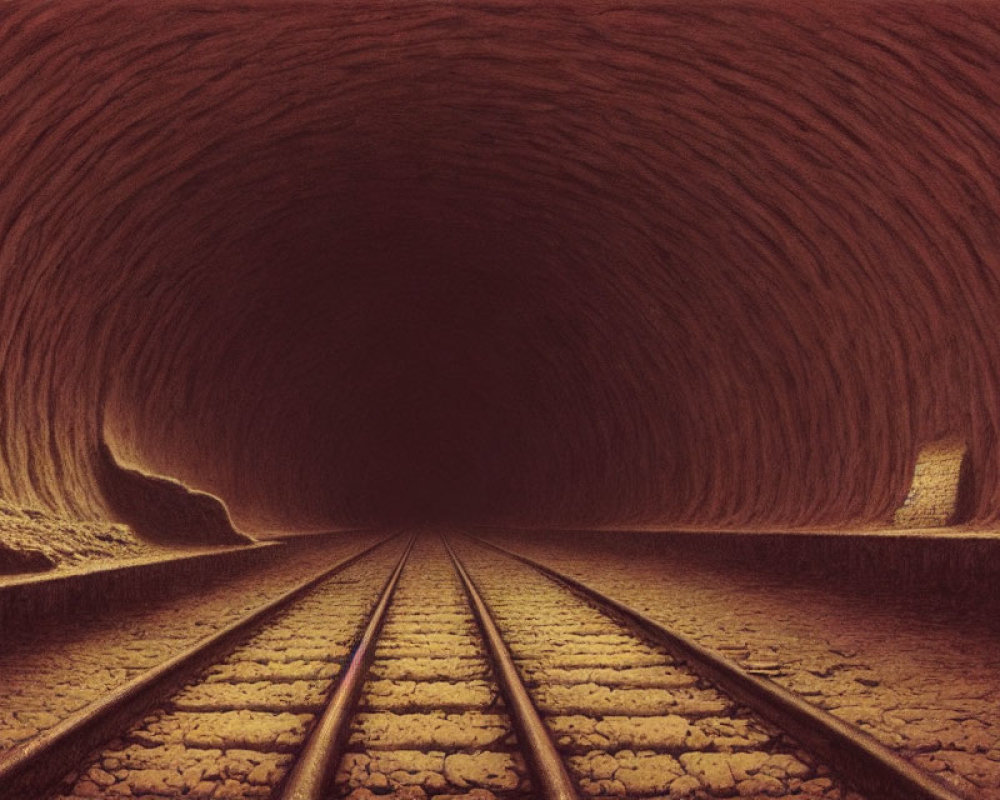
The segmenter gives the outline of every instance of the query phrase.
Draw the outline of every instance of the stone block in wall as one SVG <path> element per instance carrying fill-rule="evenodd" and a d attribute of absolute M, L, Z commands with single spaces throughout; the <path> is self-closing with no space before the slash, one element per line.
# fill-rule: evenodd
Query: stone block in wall
<path fill-rule="evenodd" d="M 920 450 L 914 469 L 913 478 L 910 489 L 903 503 L 894 513 L 894 524 L 898 527 L 913 528 L 946 526 L 954 521 L 960 490 L 960 485 L 964 475 L 963 466 L 967 457 L 967 448 L 964 440 L 946 439 L 930 443 Z"/>

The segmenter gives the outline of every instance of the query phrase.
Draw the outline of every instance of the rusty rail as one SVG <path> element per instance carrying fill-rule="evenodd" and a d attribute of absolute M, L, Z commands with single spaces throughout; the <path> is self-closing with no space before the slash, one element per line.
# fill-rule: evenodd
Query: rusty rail
<path fill-rule="evenodd" d="M 69 716 L 42 734 L 5 752 L 0 758 L 0 798 L 31 797 L 43 793 L 73 769 L 97 746 L 116 735 L 133 720 L 167 697 L 192 673 L 208 665 L 253 627 L 265 621 L 331 577 L 347 568 L 397 536 L 397 534 L 385 538 L 310 578 L 200 641 Z"/>
<path fill-rule="evenodd" d="M 416 537 L 411 537 L 394 570 L 389 577 L 361 638 L 326 707 L 288 777 L 280 794 L 281 800 L 325 800 L 330 790 L 341 755 L 349 733 L 349 727 L 367 675 L 392 597 Z"/>
<path fill-rule="evenodd" d="M 461 579 L 496 669 L 497 678 L 503 690 L 520 745 L 532 770 L 536 792 L 546 800 L 578 800 L 577 790 L 553 742 L 518 673 L 512 657 L 488 609 L 471 577 L 446 539 L 445 546 Z"/>
<path fill-rule="evenodd" d="M 768 719 L 834 768 L 873 800 L 965 800 L 962 796 L 927 773 L 922 771 L 857 727 L 834 716 L 778 685 L 750 674 L 719 654 L 668 628 L 629 606 L 575 579 L 533 560 L 476 537 L 469 537 L 480 544 L 521 562 L 566 586 L 580 596 L 613 612 L 703 675 L 736 700 Z"/>

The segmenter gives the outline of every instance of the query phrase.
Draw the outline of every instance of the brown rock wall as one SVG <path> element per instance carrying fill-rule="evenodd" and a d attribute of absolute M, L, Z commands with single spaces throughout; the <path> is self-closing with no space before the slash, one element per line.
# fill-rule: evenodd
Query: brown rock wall
<path fill-rule="evenodd" d="M 992 3 L 616 2 L 368 3 L 73 0 L 52 4 L 13 0 L 0 9 L 0 497 L 82 519 L 112 517 L 125 473 L 100 474 L 102 441 L 123 468 L 172 477 L 224 499 L 238 528 L 255 529 L 439 518 L 578 524 L 666 521 L 730 525 L 799 525 L 888 518 L 903 501 L 919 444 L 952 434 L 966 439 L 976 483 L 968 518 L 993 524 L 1000 509 L 1000 375 L 1000 313 L 1000 10 Z"/>

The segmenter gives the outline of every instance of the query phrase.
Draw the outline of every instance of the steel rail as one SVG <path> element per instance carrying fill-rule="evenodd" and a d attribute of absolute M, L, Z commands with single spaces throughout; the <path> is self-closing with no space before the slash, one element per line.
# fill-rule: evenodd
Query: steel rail
<path fill-rule="evenodd" d="M 546 800 L 578 800 L 578 792 L 553 742 L 550 734 L 533 703 L 488 607 L 483 600 L 474 582 L 448 541 L 444 539 L 444 544 L 460 577 L 497 672 L 496 676 L 504 693 L 520 745 L 533 773 L 535 791 Z"/>
<path fill-rule="evenodd" d="M 74 713 L 38 736 L 0 755 L 0 798 L 29 797 L 44 793 L 71 771 L 96 747 L 116 735 L 133 720 L 170 695 L 192 673 L 208 665 L 254 626 L 265 621 L 327 580 L 400 535 L 393 534 L 326 569 L 262 605 L 220 630 L 200 640 L 184 650 Z"/>
<path fill-rule="evenodd" d="M 482 545 L 524 563 L 567 587 L 586 599 L 611 609 L 653 640 L 665 647 L 732 697 L 769 720 L 846 777 L 873 800 L 966 800 L 963 796 L 916 767 L 859 728 L 807 702 L 794 693 L 774 683 L 750 674 L 734 663 L 683 635 L 671 630 L 640 612 L 576 579 L 563 574 L 543 564 L 477 537 L 469 537 Z"/>
<path fill-rule="evenodd" d="M 352 653 L 347 667 L 343 672 L 320 719 L 313 729 L 293 768 L 287 777 L 279 795 L 282 800 L 325 800 L 330 790 L 349 731 L 349 727 L 368 672 L 393 594 L 416 538 L 412 536 L 385 585 L 362 636 Z"/>

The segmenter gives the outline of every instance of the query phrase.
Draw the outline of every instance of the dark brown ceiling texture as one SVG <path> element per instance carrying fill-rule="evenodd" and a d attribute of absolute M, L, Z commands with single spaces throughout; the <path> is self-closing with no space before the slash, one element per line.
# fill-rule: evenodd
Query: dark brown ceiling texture
<path fill-rule="evenodd" d="M 602 2 L 353 2 L 13 0 L 0 8 L 0 349 L 0 496 L 79 517 L 186 517 L 185 492 L 137 472 L 168 476 L 221 498 L 243 530 L 430 521 L 574 525 L 650 523 L 761 527 L 883 520 L 904 497 L 919 446 L 944 435 L 968 441 L 973 479 L 972 522 L 994 522 L 1000 508 L 997 441 L 1000 405 L 1000 6 L 990 3 Z"/>

